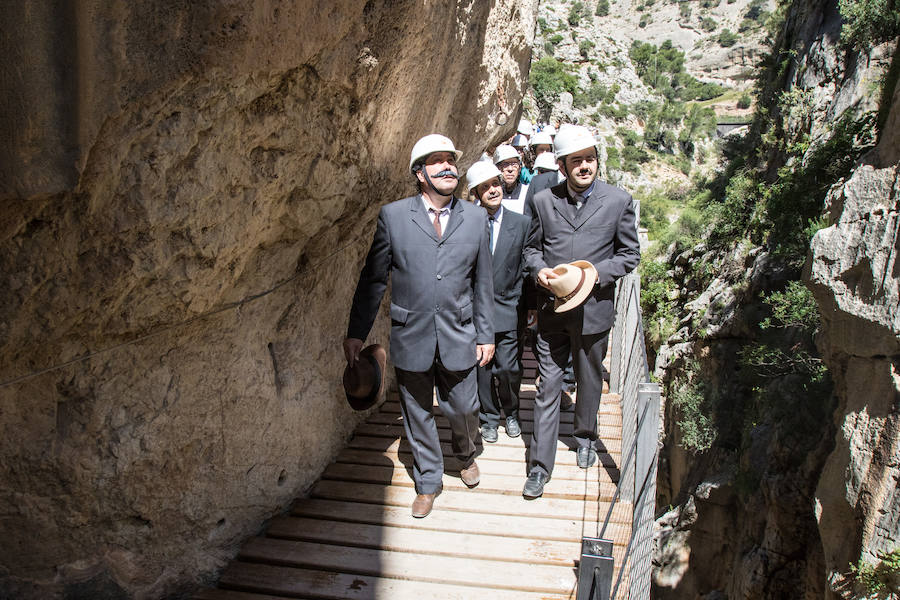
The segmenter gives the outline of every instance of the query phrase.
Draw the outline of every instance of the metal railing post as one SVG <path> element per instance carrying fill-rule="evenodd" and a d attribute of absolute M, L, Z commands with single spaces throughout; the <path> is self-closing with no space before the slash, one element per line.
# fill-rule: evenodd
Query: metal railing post
<path fill-rule="evenodd" d="M 576 600 L 610 600 L 610 595 L 613 572 L 613 541 L 604 539 L 584 537 L 582 541 L 582 548 L 578 571 Z"/>

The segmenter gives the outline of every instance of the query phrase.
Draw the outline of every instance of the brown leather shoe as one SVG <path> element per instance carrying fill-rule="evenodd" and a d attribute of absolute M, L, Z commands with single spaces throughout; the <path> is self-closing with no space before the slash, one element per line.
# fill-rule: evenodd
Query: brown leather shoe
<path fill-rule="evenodd" d="M 414 500 L 411 507 L 411 513 L 414 518 L 424 518 L 432 511 L 434 500 L 441 493 L 439 492 L 432 494 L 418 494 Z"/>
<path fill-rule="evenodd" d="M 480 472 L 477 465 L 474 461 L 469 467 L 465 468 L 460 471 L 460 476 L 464 484 L 470 488 L 477 486 L 480 481 Z"/>

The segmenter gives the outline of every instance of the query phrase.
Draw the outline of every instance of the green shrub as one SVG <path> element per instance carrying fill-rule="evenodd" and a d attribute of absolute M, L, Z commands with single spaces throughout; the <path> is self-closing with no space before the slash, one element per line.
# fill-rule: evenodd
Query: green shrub
<path fill-rule="evenodd" d="M 680 417 L 676 422 L 681 432 L 681 447 L 691 452 L 696 453 L 704 451 L 710 448 L 716 439 L 716 434 L 710 414 L 711 410 L 710 403 L 706 400 L 703 385 L 698 384 L 685 383 L 675 389 L 669 398 Z"/>
<path fill-rule="evenodd" d="M 554 34 L 554 35 L 550 37 L 548 41 L 552 44 L 554 45 L 558 45 L 564 39 L 562 35 L 560 34 Z"/>
<path fill-rule="evenodd" d="M 692 11 L 690 4 L 687 2 L 681 2 L 679 8 L 679 16 L 683 19 L 688 19 L 691 17 Z"/>
<path fill-rule="evenodd" d="M 568 23 L 573 27 L 577 27 L 580 23 L 582 16 L 584 16 L 584 10 L 585 8 L 583 3 L 576 0 L 571 7 L 567 19 Z"/>
<path fill-rule="evenodd" d="M 540 111 L 547 118 L 551 112 L 554 105 L 563 91 L 568 91 L 574 95 L 577 91 L 577 78 L 569 72 L 566 66 L 551 56 L 545 56 L 532 65 L 529 80 Z"/>
<path fill-rule="evenodd" d="M 839 10 L 844 23 L 840 33 L 842 42 L 857 49 L 862 50 L 900 37 L 900 7 L 895 0 L 839 0 Z"/>
<path fill-rule="evenodd" d="M 538 26 L 540 34 L 545 34 L 553 30 L 548 24 L 545 18 L 541 17 L 537 21 Z"/>
<path fill-rule="evenodd" d="M 609 0 L 598 0 L 595 12 L 595 15 L 602 17 L 608 16 L 610 8 Z"/>
<path fill-rule="evenodd" d="M 796 327 L 813 332 L 818 329 L 820 319 L 817 305 L 810 290 L 801 281 L 790 281 L 784 291 L 771 293 L 764 297 L 764 302 L 772 308 L 772 315 L 764 319 L 759 325 L 763 329 Z"/>
<path fill-rule="evenodd" d="M 555 46 L 549 41 L 545 41 L 543 47 L 544 53 L 549 56 L 553 56 L 555 53 Z"/>
<path fill-rule="evenodd" d="M 712 32 L 718 27 L 718 23 L 714 19 L 706 17 L 701 20 L 700 25 L 703 30 L 707 32 Z"/>
<path fill-rule="evenodd" d="M 742 94 L 737 102 L 737 108 L 746 109 L 750 107 L 752 102 L 752 99 L 750 95 L 746 93 Z"/>
<path fill-rule="evenodd" d="M 648 13 L 642 15 L 638 24 L 640 28 L 645 28 L 651 21 L 652 23 L 652 18 L 650 14 Z"/>
<path fill-rule="evenodd" d="M 614 170 L 621 171 L 622 169 L 619 150 L 615 145 L 609 145 L 606 147 L 607 157 L 606 163 L 607 175 L 610 170 Z"/>
<path fill-rule="evenodd" d="M 654 260 L 643 260 L 638 267 L 641 279 L 640 297 L 646 346 L 650 353 L 655 354 L 660 346 L 674 333 L 678 320 L 676 304 L 670 297 L 676 286 L 674 279 L 669 275 L 668 264 Z M 647 225 L 645 215 L 652 214 L 652 220 L 667 220 L 664 203 L 658 206 L 646 199 L 641 202 L 642 225 Z"/>
<path fill-rule="evenodd" d="M 581 41 L 579 45 L 579 53 L 584 59 L 588 58 L 589 53 L 596 45 L 593 41 L 585 39 Z"/>
<path fill-rule="evenodd" d="M 720 46 L 725 47 L 730 47 L 736 44 L 738 40 L 738 36 L 726 28 L 721 31 L 717 39 Z"/>

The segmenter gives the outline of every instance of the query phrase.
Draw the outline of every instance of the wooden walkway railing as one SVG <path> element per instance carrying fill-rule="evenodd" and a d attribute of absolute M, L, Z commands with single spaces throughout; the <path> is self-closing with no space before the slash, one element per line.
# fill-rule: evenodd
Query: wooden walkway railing
<path fill-rule="evenodd" d="M 429 600 L 490 598 L 494 600 L 574 599 L 582 536 L 597 536 L 618 482 L 621 447 L 621 415 L 618 396 L 606 395 L 601 405 L 599 434 L 605 449 L 596 465 L 584 471 L 575 465 L 571 410 L 562 413 L 556 466 L 542 498 L 529 501 L 520 496 L 526 476 L 525 449 L 533 427 L 534 359 L 527 355 L 521 417 L 523 436 L 509 439 L 501 427 L 498 443 L 484 445 L 478 460 L 482 483 L 470 490 L 461 481 L 453 458 L 447 458 L 443 493 L 437 498 L 433 512 L 423 520 L 410 517 L 410 506 L 415 494 L 411 477 L 412 457 L 402 431 L 402 419 L 396 393 L 356 429 L 354 436 L 306 498 L 298 499 L 289 514 L 273 519 L 264 534 L 246 541 L 237 558 L 223 571 L 217 589 L 203 589 L 194 596 L 197 600 L 273 600 L 277 598 Z M 615 563 L 619 565 L 631 533 L 632 506 L 619 500 L 605 536 L 614 540 Z M 450 456 L 448 424 L 440 415 L 437 420 L 446 456 Z"/>

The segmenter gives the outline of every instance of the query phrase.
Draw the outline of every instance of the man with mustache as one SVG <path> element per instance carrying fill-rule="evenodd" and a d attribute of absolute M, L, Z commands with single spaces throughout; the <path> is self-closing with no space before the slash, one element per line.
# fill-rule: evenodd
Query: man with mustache
<path fill-rule="evenodd" d="M 391 324 L 390 355 L 395 367 L 405 432 L 413 455 L 413 477 L 417 494 L 411 508 L 413 518 L 427 517 L 442 486 L 444 466 L 443 455 L 432 409 L 435 387 L 443 413 L 451 427 L 451 450 L 460 464 L 460 478 L 470 488 L 480 483 L 479 469 L 474 460 L 478 430 L 478 405 L 475 365 L 488 365 L 494 353 L 492 269 L 486 211 L 453 196 L 458 180 L 457 161 L 461 155 L 448 137 L 431 133 L 413 145 L 409 165 L 420 194 L 387 204 L 380 211 L 374 236 L 353 300 L 346 338 L 342 345 L 349 364 L 355 364 L 376 316 L 389 279 L 392 285 L 390 309 Z"/>
<path fill-rule="evenodd" d="M 478 161 L 466 173 L 468 188 L 472 197 L 487 211 L 490 247 L 492 253 L 494 310 L 493 315 L 495 350 L 493 362 L 477 369 L 481 431 L 482 439 L 489 443 L 497 442 L 501 411 L 505 414 L 505 432 L 510 437 L 518 437 L 521 433 L 518 417 L 519 407 L 519 393 L 522 371 L 519 359 L 518 305 L 522 292 L 524 262 L 522 253 L 530 222 L 528 218 L 503 207 L 501 173 L 491 161 Z"/>
<path fill-rule="evenodd" d="M 537 355 L 541 377 L 535 400 L 533 433 L 530 448 L 529 472 L 522 495 L 532 499 L 540 496 L 553 471 L 559 429 L 560 395 L 564 370 L 571 351 L 577 384 L 574 427 L 578 467 L 588 468 L 597 461 L 597 417 L 602 391 L 602 365 L 614 316 L 614 281 L 636 268 L 640 257 L 634 206 L 631 196 L 624 191 L 597 180 L 598 155 L 595 138 L 586 127 L 572 126 L 558 132 L 554 141 L 559 167 L 567 180 L 535 194 L 529 237 L 524 250 L 526 266 L 539 285 Z M 556 300 L 549 281 L 556 277 L 553 266 L 587 260 L 597 272 L 584 279 L 570 296 L 580 296 L 584 286 L 590 286 L 590 291 L 582 304 L 556 312 Z"/>

